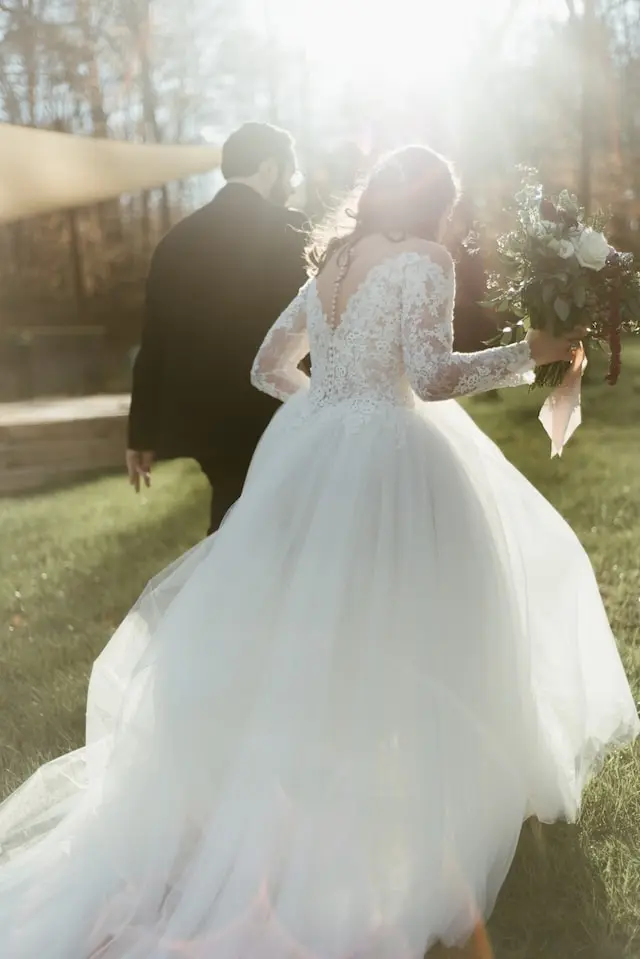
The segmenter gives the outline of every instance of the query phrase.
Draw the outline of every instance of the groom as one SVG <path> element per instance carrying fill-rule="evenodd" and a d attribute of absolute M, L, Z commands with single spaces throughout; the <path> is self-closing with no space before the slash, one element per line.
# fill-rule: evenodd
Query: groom
<path fill-rule="evenodd" d="M 278 404 L 250 387 L 250 369 L 263 337 L 306 279 L 303 258 L 305 242 L 303 214 L 286 209 L 296 171 L 294 145 L 289 133 L 264 123 L 247 123 L 233 133 L 223 145 L 221 171 L 227 183 L 210 203 L 178 224 L 161 242 L 153 257 L 146 287 L 146 302 L 141 347 L 135 361 L 126 459 L 130 482 L 138 492 L 142 482 L 149 486 L 151 465 L 156 458 L 195 458 L 213 488 L 209 533 L 215 532 L 227 511 L 239 496 L 253 451 Z"/>

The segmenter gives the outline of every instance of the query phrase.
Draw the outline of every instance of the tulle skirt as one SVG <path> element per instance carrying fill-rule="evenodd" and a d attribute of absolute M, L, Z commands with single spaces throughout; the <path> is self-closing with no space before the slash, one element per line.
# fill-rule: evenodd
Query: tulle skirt
<path fill-rule="evenodd" d="M 298 396 L 278 413 L 258 448 L 243 495 L 217 533 L 151 582 L 96 663 L 90 681 L 85 747 L 44 767 L 0 807 L 0 955 L 13 959 L 360 959 L 420 959 L 433 941 L 460 942 L 492 907 L 513 857 L 522 822 L 531 814 L 547 821 L 577 817 L 584 784 L 610 748 L 638 735 L 637 714 L 587 556 L 569 527 L 454 402 L 359 412 L 339 405 L 314 412 L 306 396 Z"/>

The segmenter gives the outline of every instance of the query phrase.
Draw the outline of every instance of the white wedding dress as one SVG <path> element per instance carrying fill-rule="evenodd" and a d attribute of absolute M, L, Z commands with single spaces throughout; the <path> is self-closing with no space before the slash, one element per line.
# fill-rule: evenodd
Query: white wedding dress
<path fill-rule="evenodd" d="M 428 257 L 404 251 L 372 268 L 333 329 L 322 309 L 313 279 L 271 330 L 253 369 L 255 385 L 287 401 L 259 445 L 243 494 L 221 529 L 152 582 L 95 664 L 89 690 L 86 747 L 45 766 L 0 807 L 0 956 L 13 959 L 420 959 L 433 941 L 460 942 L 491 908 L 512 860 L 522 822 L 530 814 L 547 821 L 576 817 L 584 784 L 608 750 L 637 736 L 638 718 L 588 558 L 570 528 L 450 397 L 524 382 L 532 365 L 526 344 L 465 356 L 451 353 L 454 275 Z M 310 343 L 313 366 L 311 383 L 296 367 Z"/>

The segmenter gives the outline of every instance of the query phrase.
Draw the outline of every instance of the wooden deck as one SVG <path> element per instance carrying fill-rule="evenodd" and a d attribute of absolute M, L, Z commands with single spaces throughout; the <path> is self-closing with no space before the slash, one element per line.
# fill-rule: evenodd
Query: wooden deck
<path fill-rule="evenodd" d="M 90 474 L 124 466 L 127 418 L 130 400 L 128 395 L 106 395 L 80 398 L 37 400 L 16 403 L 0 404 L 0 495 L 9 495 L 42 488 Z"/>

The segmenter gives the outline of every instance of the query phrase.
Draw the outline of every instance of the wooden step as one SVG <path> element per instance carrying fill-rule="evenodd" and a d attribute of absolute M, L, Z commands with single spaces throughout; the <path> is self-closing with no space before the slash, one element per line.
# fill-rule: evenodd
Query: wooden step
<path fill-rule="evenodd" d="M 29 404 L 0 404 L 0 495 L 8 495 L 42 488 L 79 477 L 124 467 L 128 401 L 126 397 L 89 397 L 84 400 L 54 400 L 48 404 L 40 401 Z"/>

